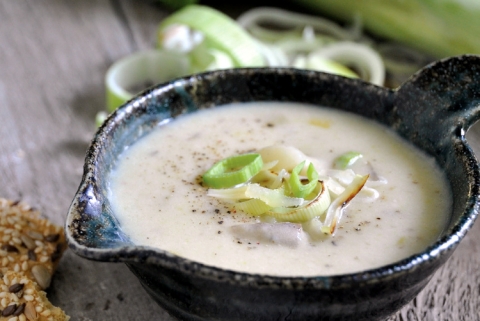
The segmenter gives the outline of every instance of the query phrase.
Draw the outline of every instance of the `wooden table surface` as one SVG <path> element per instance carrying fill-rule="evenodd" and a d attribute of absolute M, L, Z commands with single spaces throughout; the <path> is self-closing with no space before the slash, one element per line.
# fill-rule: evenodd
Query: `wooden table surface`
<path fill-rule="evenodd" d="M 80 181 L 86 149 L 95 131 L 94 118 L 97 112 L 104 109 L 105 104 L 103 79 L 107 68 L 118 59 L 141 49 L 154 47 L 156 26 L 169 12 L 151 1 L 85 0 L 0 0 L 0 197 L 22 200 L 41 210 L 43 214 L 58 224 L 64 224 L 67 210 Z M 62 259 L 48 295 L 53 304 L 62 308 L 75 320 L 154 320 L 165 321 L 173 319 L 147 295 L 137 280 L 123 264 L 93 262 L 80 258 L 68 250 Z M 437 272 L 427 287 L 409 304 L 388 320 L 392 321 L 421 320 L 480 320 L 480 223 L 477 222 L 446 265 Z M 480 150 L 480 129 L 474 128 L 467 133 L 474 150 Z"/>

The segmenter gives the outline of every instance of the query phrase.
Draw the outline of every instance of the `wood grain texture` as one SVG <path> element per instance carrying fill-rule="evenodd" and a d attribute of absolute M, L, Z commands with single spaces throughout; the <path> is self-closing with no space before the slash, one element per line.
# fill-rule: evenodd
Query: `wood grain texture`
<path fill-rule="evenodd" d="M 93 120 L 97 111 L 104 109 L 105 102 L 103 78 L 108 67 L 116 60 L 135 51 L 153 47 L 157 23 L 169 13 L 153 2 L 144 1 L 70 0 L 30 0 L 18 1 L 0 0 L 0 196 L 13 199 L 22 199 L 38 208 L 57 224 L 63 224 L 68 208 L 80 181 L 85 152 L 95 130 Z M 53 303 L 66 311 L 75 320 L 85 321 L 92 320 L 172 320 L 165 311 L 153 302 L 124 264 L 102 263 L 84 260 L 68 251 L 61 262 L 48 294 Z M 420 320 L 457 320 L 480 321 L 480 224 L 478 222 L 445 266 L 437 272 L 427 287 L 417 298 L 388 320 L 393 321 Z M 475 148 L 480 151 L 480 130 L 477 125 L 468 135 Z"/>

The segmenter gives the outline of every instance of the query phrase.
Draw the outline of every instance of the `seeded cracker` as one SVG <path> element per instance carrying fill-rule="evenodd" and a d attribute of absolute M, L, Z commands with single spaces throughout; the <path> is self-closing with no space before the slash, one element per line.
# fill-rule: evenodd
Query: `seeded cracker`
<path fill-rule="evenodd" d="M 4 277 L 0 281 L 0 321 L 6 320 L 11 321 L 44 320 L 53 321 L 70 319 L 61 309 L 52 306 L 46 297 L 44 290 L 50 285 L 52 276 L 66 247 L 65 235 L 62 227 L 54 225 L 48 220 L 41 217 L 39 212 L 22 202 L 16 202 L 0 198 L 0 277 Z"/>
<path fill-rule="evenodd" d="M 0 316 L 0 320 L 17 321 L 68 321 L 69 317 L 59 308 L 52 305 L 48 300 L 45 292 L 41 290 L 37 283 L 32 281 L 20 272 L 8 271 L 0 281 L 0 303 L 2 310 Z"/>

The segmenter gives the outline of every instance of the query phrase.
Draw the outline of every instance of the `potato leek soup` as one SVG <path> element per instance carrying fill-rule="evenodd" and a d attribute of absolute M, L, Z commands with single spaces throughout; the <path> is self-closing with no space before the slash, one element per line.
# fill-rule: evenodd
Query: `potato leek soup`
<path fill-rule="evenodd" d="M 236 271 L 285 276 L 306 276 L 342 274 L 356 272 L 389 264 L 421 251 L 434 242 L 446 225 L 451 206 L 450 189 L 445 177 L 432 159 L 415 148 L 384 126 L 356 115 L 332 109 L 301 104 L 268 102 L 227 105 L 179 117 L 167 124 L 160 126 L 125 151 L 110 178 L 110 201 L 123 230 L 135 244 L 155 247 L 198 262 Z"/>

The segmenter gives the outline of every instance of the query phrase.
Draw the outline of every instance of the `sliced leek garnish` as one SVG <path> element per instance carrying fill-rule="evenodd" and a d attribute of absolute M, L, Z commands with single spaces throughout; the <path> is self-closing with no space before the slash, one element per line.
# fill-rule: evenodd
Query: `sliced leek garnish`
<path fill-rule="evenodd" d="M 218 162 L 207 171 L 203 176 L 203 182 L 208 186 L 215 188 L 226 188 L 247 182 L 249 180 L 261 170 L 263 163 L 261 156 L 258 154 L 252 153 L 229 157 Z"/>
<path fill-rule="evenodd" d="M 313 200 L 309 201 L 306 205 L 296 208 L 290 208 L 286 207 L 280 208 L 274 208 L 267 212 L 266 214 L 275 218 L 279 221 L 298 222 L 305 222 L 310 220 L 316 217 L 322 216 L 330 205 L 330 196 L 328 191 L 322 182 L 318 181 L 315 188 L 315 196 Z"/>
<path fill-rule="evenodd" d="M 292 197 L 285 195 L 284 188 L 272 189 L 261 186 L 257 184 L 249 184 L 249 189 L 248 187 L 244 195 L 248 198 L 254 198 L 259 199 L 263 201 L 268 205 L 272 207 L 294 207 L 303 205 L 305 201 L 303 198 L 297 197 Z"/>
<path fill-rule="evenodd" d="M 317 185 L 318 179 L 318 174 L 314 167 L 312 163 L 308 166 L 307 174 L 308 182 L 307 184 L 303 184 L 303 180 L 300 179 L 299 174 L 303 169 L 306 161 L 303 161 L 294 168 L 291 173 L 289 180 L 289 184 L 290 192 L 296 197 L 304 198 L 308 195 L 313 192 L 313 191 Z"/>
<path fill-rule="evenodd" d="M 348 168 L 352 166 L 356 161 L 363 157 L 364 156 L 360 153 L 355 151 L 350 151 L 341 155 L 334 160 L 334 168 L 343 170 Z"/>
<path fill-rule="evenodd" d="M 265 215 L 279 221 L 301 223 L 314 219 L 318 220 L 319 231 L 329 235 L 335 232 L 344 210 L 350 201 L 361 191 L 369 177 L 355 174 L 351 169 L 322 171 L 322 176 L 316 171 L 311 158 L 306 171 L 307 156 L 293 147 L 279 146 L 271 146 L 260 150 L 259 153 L 245 154 L 227 158 L 217 163 L 203 175 L 204 183 L 212 188 L 207 191 L 207 195 L 226 202 L 236 211 L 240 211 L 248 215 L 255 216 Z M 343 154 L 341 161 L 342 165 L 348 164 L 361 154 L 357 153 Z M 369 201 L 376 197 L 374 189 L 369 189 L 364 197 Z M 297 160 L 303 154 L 303 160 L 294 167 L 292 162 Z M 278 169 L 279 164 L 290 168 Z M 333 176 L 325 176 L 326 172 Z"/>

